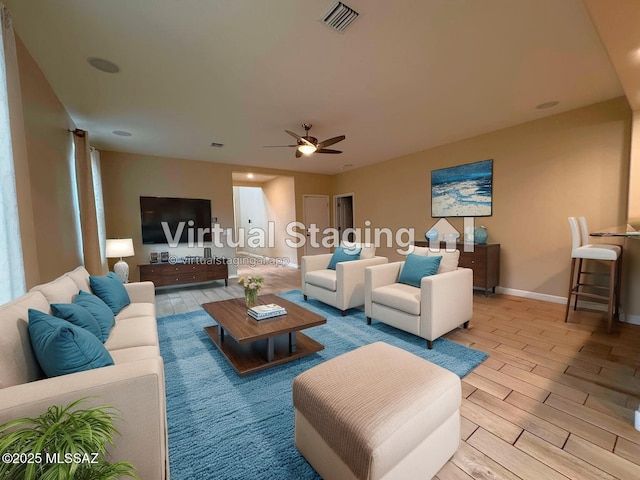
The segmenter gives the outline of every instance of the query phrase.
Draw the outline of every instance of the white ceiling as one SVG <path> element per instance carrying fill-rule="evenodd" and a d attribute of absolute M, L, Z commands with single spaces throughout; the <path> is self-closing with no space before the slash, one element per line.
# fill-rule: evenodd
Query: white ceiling
<path fill-rule="evenodd" d="M 623 95 L 623 90 L 582 0 L 346 0 L 361 16 L 343 33 L 334 32 L 318 20 L 335 1 L 327 0 L 2 0 L 13 12 L 15 30 L 33 56 L 78 127 L 89 131 L 92 144 L 102 149 L 163 156 L 322 173 L 331 173 L 373 163 Z M 345 151 L 340 155 L 316 155 L 295 159 L 293 148 L 262 148 L 266 145 L 294 144 L 285 129 L 303 133 L 301 122 L 313 123 L 312 135 L 322 140 L 344 133 L 346 140 L 331 147 Z M 87 65 L 87 57 L 101 57 L 120 65 L 120 74 L 101 73 Z M 561 102 L 556 107 L 540 111 L 534 106 L 552 100 Z M 112 130 L 130 131 L 132 137 L 117 137 Z M 210 148 L 211 141 L 225 144 L 223 148 Z"/>

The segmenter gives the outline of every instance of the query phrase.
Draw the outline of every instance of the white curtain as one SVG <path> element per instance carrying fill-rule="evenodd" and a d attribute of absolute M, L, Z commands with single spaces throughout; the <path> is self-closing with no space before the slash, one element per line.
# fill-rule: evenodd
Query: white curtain
<path fill-rule="evenodd" d="M 4 303 L 23 294 L 26 290 L 17 201 L 9 109 L 7 79 L 7 68 L 17 68 L 14 36 L 10 12 L 0 3 L 0 21 L 1 25 L 0 38 L 0 270 L 2 277 L 0 284 L 0 304 Z"/>
<path fill-rule="evenodd" d="M 104 272 L 108 271 L 108 268 L 106 256 L 106 231 L 104 209 L 101 175 L 100 156 L 100 152 L 91 146 L 90 151 L 92 177 L 94 189 L 97 223 L 100 257 L 102 261 L 102 267 Z"/>

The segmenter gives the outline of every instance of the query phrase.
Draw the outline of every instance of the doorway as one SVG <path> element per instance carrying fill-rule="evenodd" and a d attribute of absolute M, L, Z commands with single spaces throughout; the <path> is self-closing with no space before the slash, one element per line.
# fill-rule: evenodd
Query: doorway
<path fill-rule="evenodd" d="M 297 250 L 287 241 L 294 237 L 287 233 L 287 226 L 296 221 L 295 196 L 295 183 L 293 177 L 267 174 L 250 174 L 242 172 L 233 172 L 233 191 L 235 235 L 237 244 L 236 253 L 246 256 L 258 258 L 275 260 L 291 266 L 297 266 Z"/>
<path fill-rule="evenodd" d="M 355 232 L 353 231 L 354 225 L 354 202 L 353 193 L 343 194 L 334 196 L 334 211 L 335 225 L 339 233 L 341 241 L 346 240 L 350 242 L 353 242 L 355 238 Z M 346 238 L 343 238 L 343 232 L 348 229 L 352 229 L 348 233 Z"/>

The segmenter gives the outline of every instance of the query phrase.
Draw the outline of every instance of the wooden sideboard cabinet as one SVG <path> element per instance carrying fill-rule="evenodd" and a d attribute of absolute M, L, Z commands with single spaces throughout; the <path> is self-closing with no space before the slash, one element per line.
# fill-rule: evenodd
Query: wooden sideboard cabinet
<path fill-rule="evenodd" d="M 499 283 L 500 263 L 500 244 L 474 244 L 474 252 L 464 252 L 464 244 L 460 243 L 455 246 L 460 252 L 459 266 L 473 269 L 473 283 L 474 287 L 483 288 L 486 297 L 490 288 L 494 294 Z M 427 247 L 429 243 L 422 241 L 416 241 L 414 245 L 422 247 Z"/>
<path fill-rule="evenodd" d="M 225 282 L 225 286 L 228 286 L 228 270 L 227 259 L 221 258 L 203 258 L 188 261 L 183 263 L 165 263 L 143 264 L 138 265 L 140 272 L 140 281 L 152 281 L 156 287 L 180 285 L 180 284 L 204 282 L 223 279 Z"/>

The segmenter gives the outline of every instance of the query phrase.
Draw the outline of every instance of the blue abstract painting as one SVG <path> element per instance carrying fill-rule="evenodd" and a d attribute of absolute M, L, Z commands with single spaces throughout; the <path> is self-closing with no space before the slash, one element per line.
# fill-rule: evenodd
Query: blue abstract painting
<path fill-rule="evenodd" d="M 432 217 L 475 217 L 492 215 L 492 182 L 493 160 L 486 160 L 478 162 L 431 171 L 431 181 L 432 197 L 431 201 L 432 211 Z"/>

